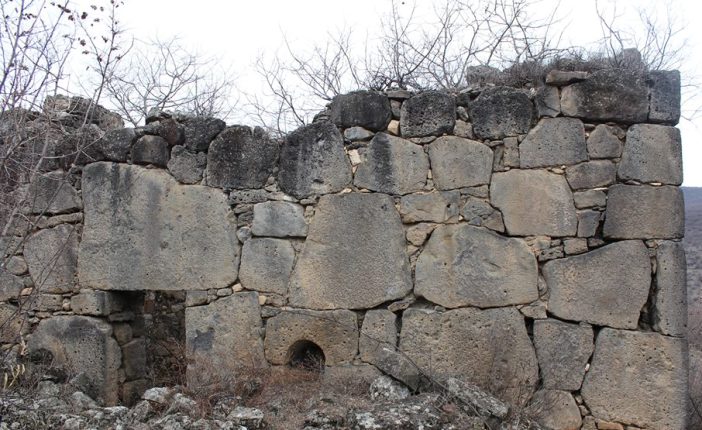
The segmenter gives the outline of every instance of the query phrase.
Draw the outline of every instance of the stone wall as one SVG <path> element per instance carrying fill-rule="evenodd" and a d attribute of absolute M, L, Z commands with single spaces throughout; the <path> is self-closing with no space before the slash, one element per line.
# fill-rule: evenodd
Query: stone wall
<path fill-rule="evenodd" d="M 685 259 L 680 241 L 684 228 L 680 134 L 678 130 L 680 81 L 678 72 L 652 72 L 644 76 L 618 69 L 589 73 L 551 71 L 539 88 L 484 87 L 459 93 L 357 92 L 336 97 L 326 111 L 279 142 L 257 128 L 230 126 L 219 120 L 155 112 L 140 129 L 110 128 L 74 161 L 36 180 L 35 226 L 2 274 L 2 341 L 12 344 L 20 332 L 29 332 L 28 351 L 47 351 L 93 383 L 93 393 L 109 403 L 128 401 L 148 384 L 145 334 L 151 292 L 185 292 L 185 345 L 189 384 L 199 384 L 246 368 L 288 364 L 312 345 L 327 369 L 364 373 L 378 369 L 419 390 L 432 380 L 460 377 L 521 406 L 533 399 L 558 398 L 555 408 L 571 428 L 685 429 L 687 394 Z M 10 317 L 23 297 L 32 297 L 29 326 Z M 169 304 L 173 318 L 182 313 L 182 304 Z"/>

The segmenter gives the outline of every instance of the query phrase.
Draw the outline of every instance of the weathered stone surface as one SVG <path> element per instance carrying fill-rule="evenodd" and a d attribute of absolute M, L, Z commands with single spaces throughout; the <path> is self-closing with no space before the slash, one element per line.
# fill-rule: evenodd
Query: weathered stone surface
<path fill-rule="evenodd" d="M 587 190 L 585 191 L 577 191 L 573 193 L 573 196 L 575 207 L 579 209 L 595 207 L 600 207 L 605 208 L 607 200 L 607 196 L 604 191 L 598 190 Z"/>
<path fill-rule="evenodd" d="M 446 136 L 438 139 L 431 143 L 428 150 L 431 163 L 432 175 L 436 188 L 444 190 L 488 184 L 491 176 L 493 160 L 493 152 L 489 147 L 479 142 L 452 136 Z"/>
<path fill-rule="evenodd" d="M 78 294 L 71 297 L 71 310 L 77 314 L 99 316 L 105 316 L 111 313 L 123 310 L 124 304 L 117 294 L 111 292 L 90 290 L 83 290 Z"/>
<path fill-rule="evenodd" d="M 397 317 L 393 312 L 383 309 L 367 311 L 364 317 L 359 342 L 360 359 L 368 363 L 374 364 L 382 361 L 383 357 L 387 354 L 386 350 L 394 352 L 397 345 Z"/>
<path fill-rule="evenodd" d="M 134 144 L 131 150 L 132 161 L 137 164 L 151 164 L 162 167 L 166 166 L 169 160 L 170 154 L 170 149 L 167 141 L 159 136 L 146 135 L 139 138 Z"/>
<path fill-rule="evenodd" d="M 680 72 L 676 70 L 670 71 L 653 71 L 649 73 L 648 78 L 650 86 L 650 100 L 649 121 L 674 125 L 678 123 L 680 116 L 681 93 L 680 89 L 681 85 Z"/>
<path fill-rule="evenodd" d="M 550 86 L 543 86 L 538 88 L 535 98 L 536 109 L 539 117 L 557 117 L 560 113 L 560 96 L 557 88 Z"/>
<path fill-rule="evenodd" d="M 29 271 L 34 283 L 40 291 L 47 293 L 62 293 L 71 291 L 73 287 L 78 250 L 78 239 L 74 226 L 63 224 L 56 227 L 39 231 L 30 236 L 26 241 L 24 249 L 24 255 L 29 267 Z"/>
<path fill-rule="evenodd" d="M 357 141 L 361 141 L 370 140 L 374 135 L 374 133 L 362 127 L 355 126 L 345 129 L 343 134 L 345 139 L 353 142 Z"/>
<path fill-rule="evenodd" d="M 67 174 L 59 170 L 37 175 L 31 185 L 30 183 L 28 194 L 31 213 L 36 214 L 56 214 L 70 212 L 82 209 L 82 204 L 77 192 L 70 183 Z"/>
<path fill-rule="evenodd" d="M 594 348 L 592 327 L 588 325 L 581 325 L 563 322 L 555 319 L 543 319 L 534 321 L 533 337 L 540 368 L 543 387 L 547 389 L 553 389 L 567 391 L 579 391 L 586 371 L 586 366 Z"/>
<path fill-rule="evenodd" d="M 520 167 L 527 168 L 565 165 L 574 164 L 588 159 L 583 123 L 579 120 L 572 118 L 544 118 L 531 130 L 519 146 L 520 162 Z"/>
<path fill-rule="evenodd" d="M 346 310 L 324 311 L 314 311 L 302 309 L 285 310 L 268 320 L 266 328 L 265 349 L 266 357 L 270 363 L 279 365 L 288 364 L 296 342 L 303 341 L 312 342 L 322 349 L 326 365 L 338 365 L 352 362 L 358 351 L 358 341 L 359 337 L 357 317 L 354 312 Z"/>
<path fill-rule="evenodd" d="M 525 410 L 525 414 L 531 417 L 547 428 L 555 430 L 580 430 L 582 422 L 580 411 L 572 395 L 568 391 L 550 390 L 539 390 L 534 395 L 529 405 Z"/>
<path fill-rule="evenodd" d="M 363 153 L 363 160 L 355 174 L 354 183 L 357 187 L 390 194 L 405 194 L 423 189 L 426 182 L 429 165 L 429 161 L 421 146 L 406 140 L 383 133 L 379 133 L 371 141 L 368 147 Z"/>
<path fill-rule="evenodd" d="M 23 280 L 0 267 L 0 301 L 17 300 L 24 286 Z"/>
<path fill-rule="evenodd" d="M 403 137 L 409 137 L 440 136 L 446 133 L 451 133 L 455 125 L 456 111 L 455 99 L 451 95 L 438 91 L 428 91 L 416 95 L 403 102 L 401 110 L 400 125 L 400 130 Z"/>
<path fill-rule="evenodd" d="M 442 222 L 456 222 L 458 219 L 460 195 L 459 191 L 450 191 L 442 192 L 432 191 L 434 192 L 411 194 L 403 196 L 400 201 L 400 212 L 403 222 L 410 223 L 425 221 L 441 223 Z"/>
<path fill-rule="evenodd" d="M 207 184 L 214 187 L 239 189 L 254 188 L 262 188 L 266 183 L 269 177 L 273 172 L 278 156 L 279 148 L 277 143 L 269 138 L 261 128 L 252 129 L 245 126 L 232 126 L 225 129 L 211 142 L 207 156 Z"/>
<path fill-rule="evenodd" d="M 241 368 L 253 368 L 265 366 L 263 342 L 261 338 L 262 320 L 261 321 L 258 293 L 252 292 L 240 292 L 217 300 L 205 306 L 188 307 L 185 311 L 186 343 L 186 352 L 188 360 L 187 377 L 189 384 L 199 385 L 211 382 L 205 380 L 208 375 L 217 376 L 231 376 L 232 371 Z"/>
<path fill-rule="evenodd" d="M 687 301 L 686 274 L 687 268 L 684 249 L 681 242 L 664 241 L 657 247 L 657 258 L 656 287 L 653 305 L 653 321 L 654 329 L 665 335 L 678 336 L 684 336 L 687 332 Z"/>
<path fill-rule="evenodd" d="M 392 112 L 389 100 L 387 96 L 383 94 L 370 91 L 358 91 L 347 94 L 335 96 L 331 104 L 330 120 L 337 126 L 341 128 L 346 128 L 358 126 L 374 131 L 380 131 L 385 130 L 392 117 Z"/>
<path fill-rule="evenodd" d="M 147 369 L 146 344 L 144 338 L 137 338 L 122 346 L 122 367 L 124 368 L 125 374 L 128 380 L 132 380 L 144 377 Z"/>
<path fill-rule="evenodd" d="M 244 243 L 242 253 L 239 277 L 243 287 L 247 289 L 265 292 L 271 292 L 282 295 L 287 294 L 287 286 L 294 262 L 295 252 L 291 244 L 286 240 L 267 238 L 252 238 Z"/>
<path fill-rule="evenodd" d="M 378 401 L 395 401 L 407 399 L 411 394 L 409 390 L 406 386 L 390 377 L 383 375 L 373 381 L 369 389 L 371 400 Z"/>
<path fill-rule="evenodd" d="M 309 229 L 308 238 L 300 255 L 290 283 L 290 305 L 298 307 L 325 309 L 345 308 L 350 309 L 371 308 L 387 301 L 404 297 L 412 288 L 408 258 L 405 252 L 406 241 L 399 216 L 396 211 L 392 198 L 384 194 L 352 193 L 350 194 L 323 196 L 317 206 Z"/>
<path fill-rule="evenodd" d="M 668 337 L 655 333 L 645 333 L 605 328 L 598 335 L 591 367 L 585 379 L 581 392 L 586 405 L 597 418 L 631 424 L 637 427 L 660 430 L 667 429 L 686 429 L 687 409 L 687 358 L 688 350 L 686 340 Z"/>
<path fill-rule="evenodd" d="M 20 315 L 20 311 L 18 307 L 10 304 L 0 303 L 0 342 L 7 343 L 18 344 L 20 341 L 20 334 L 26 330 L 27 326 L 26 316 Z"/>
<path fill-rule="evenodd" d="M 502 216 L 500 212 L 492 207 L 488 202 L 478 198 L 473 197 L 469 197 L 461 210 L 461 214 L 468 224 L 478 226 L 483 226 L 499 232 L 504 232 L 505 228 Z"/>
<path fill-rule="evenodd" d="M 527 133 L 534 117 L 534 106 L 525 92 L 509 87 L 495 87 L 484 90 L 470 106 L 470 115 L 473 122 L 473 129 L 477 137 L 484 139 L 501 139 L 508 136 L 514 136 Z"/>
<path fill-rule="evenodd" d="M 183 126 L 174 119 L 172 118 L 165 118 L 153 123 L 148 123 L 146 127 L 153 127 L 154 133 L 163 138 L 168 142 L 169 146 L 183 145 L 185 138 L 185 132 Z"/>
<path fill-rule="evenodd" d="M 680 185 L 683 179 L 682 164 L 682 149 L 680 131 L 676 128 L 667 126 L 647 124 L 635 124 L 628 129 L 624 149 L 618 171 L 618 176 L 625 180 L 634 180 L 642 182 L 657 182 L 665 184 Z"/>
<path fill-rule="evenodd" d="M 643 76 L 621 69 L 605 69 L 593 73 L 589 79 L 564 87 L 561 93 L 561 110 L 564 115 L 596 121 L 616 121 L 630 123 L 645 122 L 648 117 L 648 89 Z"/>
<path fill-rule="evenodd" d="M 172 148 L 170 159 L 167 164 L 168 169 L 173 176 L 180 182 L 186 184 L 192 184 L 199 183 L 202 179 L 204 170 L 207 164 L 207 155 L 203 152 L 195 154 L 187 150 L 184 146 L 177 145 Z"/>
<path fill-rule="evenodd" d="M 577 236 L 586 238 L 591 237 L 595 235 L 601 218 L 601 212 L 592 210 L 585 210 L 581 211 L 578 211 L 577 215 L 578 219 L 578 225 Z"/>
<path fill-rule="evenodd" d="M 112 336 L 112 329 L 109 323 L 94 318 L 81 316 L 56 316 L 41 321 L 29 339 L 28 348 L 30 354 L 42 351 L 47 351 L 52 354 L 53 364 L 64 368 L 71 377 L 80 381 L 82 391 L 97 400 L 103 401 L 110 406 L 118 402 L 118 371 L 121 361 L 121 351 L 119 346 Z"/>
<path fill-rule="evenodd" d="M 219 119 L 204 117 L 189 117 L 182 121 L 185 136 L 184 145 L 192 152 L 204 152 L 208 151 L 210 143 L 226 126 L 225 122 Z"/>
<path fill-rule="evenodd" d="M 523 317 L 514 307 L 481 310 L 476 308 L 462 308 L 441 313 L 410 308 L 404 312 L 400 340 L 400 349 L 421 368 L 440 380 L 453 377 L 475 384 L 491 392 L 501 399 L 514 404 L 523 404 L 531 395 L 538 381 L 538 366 L 536 356 L 526 330 Z"/>
<path fill-rule="evenodd" d="M 561 86 L 573 83 L 582 81 L 588 78 L 591 75 L 585 71 L 572 71 L 550 70 L 546 76 L 545 80 L 546 84 L 556 86 Z"/>
<path fill-rule="evenodd" d="M 98 140 L 85 146 L 81 149 L 81 153 L 76 161 L 79 164 L 86 164 L 97 161 L 103 161 L 126 162 L 129 151 L 136 137 L 134 129 L 130 128 L 119 128 L 108 131 Z"/>
<path fill-rule="evenodd" d="M 461 402 L 461 407 L 470 415 L 476 414 L 485 417 L 490 417 L 492 416 L 503 419 L 509 414 L 509 406 L 497 398 L 475 386 L 455 378 L 448 378 L 446 385 L 447 391 Z"/>
<path fill-rule="evenodd" d="M 651 282 L 651 270 L 647 249 L 642 241 L 620 241 L 597 249 L 584 254 L 547 262 L 541 269 L 549 289 L 549 309 L 555 316 L 570 320 L 581 321 L 618 328 L 637 329 L 641 308 L 646 303 Z"/>
<path fill-rule="evenodd" d="M 82 286 L 110 290 L 187 290 L 219 288 L 232 284 L 236 280 L 239 258 L 239 246 L 235 233 L 235 226 L 230 223 L 226 195 L 219 190 L 207 187 L 179 185 L 167 172 L 133 166 L 104 163 L 95 163 L 84 169 L 82 187 L 85 209 L 84 229 L 79 254 L 79 279 Z"/>
<path fill-rule="evenodd" d="M 269 201 L 261 203 L 254 204 L 254 217 L 251 230 L 254 235 L 259 236 L 288 237 L 304 237 L 307 233 L 307 225 L 304 216 L 304 211 L 302 206 L 295 203 L 280 201 Z"/>
<path fill-rule="evenodd" d="M 528 303 L 538 299 L 537 278 L 537 262 L 529 247 L 520 239 L 506 238 L 484 229 L 463 224 L 458 225 L 443 225 L 435 229 L 417 261 L 415 273 L 415 294 L 422 296 L 435 303 L 448 308 L 467 306 L 488 307 L 503 306 Z"/>
<path fill-rule="evenodd" d="M 350 162 L 343 149 L 343 139 L 334 124 L 327 122 L 317 122 L 300 128 L 289 134 L 281 149 L 280 156 L 280 171 L 278 177 L 280 187 L 285 192 L 299 198 L 306 197 L 313 194 L 323 194 L 337 192 L 346 187 L 351 181 L 352 175 Z"/>
<path fill-rule="evenodd" d="M 620 239 L 646 239 L 653 238 L 672 239 L 682 238 L 684 234 L 684 208 L 682 192 L 678 187 L 670 186 L 654 187 L 617 184 L 610 187 L 608 197 L 603 233 L 605 237 Z"/>
<path fill-rule="evenodd" d="M 610 127 L 604 124 L 600 124 L 591 132 L 588 138 L 587 144 L 588 153 L 591 159 L 608 158 L 619 158 L 622 152 L 622 142 L 611 132 Z"/>
<path fill-rule="evenodd" d="M 612 184 L 616 181 L 616 167 L 614 163 L 608 160 L 595 160 L 566 167 L 566 177 L 572 189 L 579 190 L 601 187 L 605 187 Z"/>
<path fill-rule="evenodd" d="M 14 275 L 20 276 L 26 274 L 28 271 L 28 267 L 26 261 L 23 257 L 19 256 L 12 256 L 4 261 L 5 269 L 10 273 Z M 0 249 L 5 250 L 2 247 L 2 243 L 0 243 Z"/>
<path fill-rule="evenodd" d="M 494 174 L 490 188 L 491 204 L 496 207 L 502 212 L 506 228 L 509 234 L 523 236 L 531 235 L 570 236 L 575 234 L 577 227 L 577 219 L 571 191 L 564 177 L 544 170 L 513 170 Z"/>

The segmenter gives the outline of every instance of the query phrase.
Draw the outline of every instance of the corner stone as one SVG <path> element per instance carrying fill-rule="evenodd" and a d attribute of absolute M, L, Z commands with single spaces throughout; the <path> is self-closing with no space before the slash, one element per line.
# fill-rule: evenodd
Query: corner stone
<path fill-rule="evenodd" d="M 654 329 L 665 335 L 677 336 L 681 337 L 687 334 L 687 300 L 686 273 L 687 269 L 684 249 L 681 242 L 665 241 L 659 244 L 657 251 L 656 291 L 654 299 L 654 307 L 653 311 Z"/>
<path fill-rule="evenodd" d="M 665 126 L 648 124 L 635 124 L 628 129 L 624 149 L 618 171 L 619 178 L 626 180 L 634 180 L 647 183 L 656 182 L 673 185 L 680 185 L 683 179 L 682 164 L 682 149 L 680 132 L 677 128 Z"/>
<path fill-rule="evenodd" d="M 678 239 L 684 237 L 684 207 L 682 191 L 678 187 L 672 186 L 655 187 L 643 185 L 631 185 L 617 184 L 609 187 L 603 232 L 605 238 L 624 239 Z"/>

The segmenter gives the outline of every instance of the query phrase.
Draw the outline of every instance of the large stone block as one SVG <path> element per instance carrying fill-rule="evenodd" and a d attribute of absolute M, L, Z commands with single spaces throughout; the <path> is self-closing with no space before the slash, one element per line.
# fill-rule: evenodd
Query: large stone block
<path fill-rule="evenodd" d="M 82 209 L 82 204 L 77 192 L 70 183 L 67 174 L 59 170 L 42 174 L 38 174 L 30 185 L 28 193 L 30 209 L 33 214 L 56 214 L 70 212 Z"/>
<path fill-rule="evenodd" d="M 653 305 L 653 321 L 654 329 L 665 335 L 678 336 L 685 336 L 687 332 L 687 277 L 686 279 L 687 269 L 684 246 L 681 242 L 663 241 L 657 248 L 656 288 Z"/>
<path fill-rule="evenodd" d="M 506 228 L 510 235 L 526 236 L 530 235 L 569 236 L 575 235 L 577 228 L 577 220 L 572 193 L 564 177 L 544 170 L 513 170 L 505 172 L 500 172 L 493 175 L 490 190 L 491 204 L 496 207 L 502 212 Z"/>
<path fill-rule="evenodd" d="M 622 144 L 618 137 L 613 134 L 609 126 L 601 124 L 596 126 L 594 130 L 590 134 L 587 141 L 587 146 L 589 157 L 593 159 L 608 158 L 617 158 L 621 156 L 622 150 Z"/>
<path fill-rule="evenodd" d="M 407 309 L 403 315 L 400 339 L 400 349 L 425 372 L 440 380 L 451 376 L 474 384 L 513 404 L 522 404 L 530 397 L 538 381 L 538 366 L 536 356 L 522 316 L 514 307 L 481 310 L 476 308 L 462 308 L 441 313 L 416 309 Z"/>
<path fill-rule="evenodd" d="M 359 343 L 360 358 L 365 362 L 375 364 L 381 362 L 386 355 L 390 352 L 395 352 L 397 345 L 397 317 L 393 312 L 384 309 L 368 310 L 364 316 Z"/>
<path fill-rule="evenodd" d="M 295 203 L 280 201 L 268 201 L 260 203 L 254 205 L 254 217 L 252 227 L 252 234 L 259 236 L 288 237 L 304 237 L 307 233 L 307 225 L 304 216 L 304 211 L 302 206 Z"/>
<path fill-rule="evenodd" d="M 241 189 L 252 188 L 263 188 L 276 165 L 279 150 L 278 143 L 269 138 L 261 128 L 252 129 L 245 126 L 233 126 L 225 129 L 211 142 L 207 156 L 207 166 L 206 173 L 208 185 L 216 187 Z"/>
<path fill-rule="evenodd" d="M 609 188 L 603 231 L 605 237 L 617 239 L 650 239 L 654 238 L 669 239 L 683 238 L 684 232 L 684 207 L 682 191 L 678 187 L 670 186 L 658 187 L 617 184 Z"/>
<path fill-rule="evenodd" d="M 657 182 L 665 184 L 680 185 L 683 179 L 682 164 L 682 149 L 680 131 L 676 128 L 667 126 L 647 124 L 637 124 L 630 127 L 627 132 L 626 141 L 618 171 L 618 176 L 625 180 L 634 180 L 642 182 Z"/>
<path fill-rule="evenodd" d="M 316 344 L 323 352 L 326 365 L 337 365 L 350 363 L 355 357 L 358 351 L 358 341 L 359 337 L 357 317 L 354 312 L 346 310 L 324 311 L 314 311 L 302 309 L 290 309 L 282 311 L 268 320 L 266 327 L 265 349 L 266 357 L 271 364 L 281 365 L 288 364 L 297 346 L 306 341 Z"/>
<path fill-rule="evenodd" d="M 280 169 L 278 177 L 280 187 L 285 192 L 299 198 L 306 197 L 313 194 L 323 194 L 337 192 L 344 188 L 351 182 L 352 176 L 350 161 L 344 152 L 343 139 L 337 128 L 330 122 L 317 122 L 300 128 L 288 134 L 280 153 Z"/>
<path fill-rule="evenodd" d="M 448 94 L 438 91 L 428 91 L 416 95 L 404 101 L 401 108 L 400 125 L 400 130 L 403 137 L 420 137 L 436 135 L 437 136 L 452 132 L 455 124 L 456 114 L 456 107 L 455 98 Z"/>
<path fill-rule="evenodd" d="M 226 126 L 225 122 L 219 119 L 206 117 L 187 117 L 182 122 L 184 133 L 184 144 L 186 148 L 192 152 L 207 152 L 211 142 Z"/>
<path fill-rule="evenodd" d="M 392 118 L 392 111 L 388 97 L 386 95 L 370 91 L 358 91 L 347 94 L 335 96 L 331 104 L 330 120 L 340 128 L 346 128 L 358 126 L 374 131 L 384 131 Z"/>
<path fill-rule="evenodd" d="M 168 142 L 160 136 L 146 135 L 139 138 L 134 144 L 131 151 L 131 155 L 132 161 L 136 164 L 152 164 L 161 167 L 166 167 L 170 156 L 170 150 Z"/>
<path fill-rule="evenodd" d="M 566 116 L 576 117 L 594 121 L 613 121 L 629 123 L 645 122 L 648 117 L 648 89 L 644 77 L 632 72 L 620 69 L 608 69 L 594 72 L 587 80 L 564 87 L 561 92 L 561 112 Z"/>
<path fill-rule="evenodd" d="M 239 277 L 243 287 L 247 289 L 265 292 L 270 292 L 282 295 L 286 295 L 290 275 L 294 264 L 295 252 L 290 242 L 281 239 L 265 238 L 253 238 L 246 241 L 243 245 Z"/>
<path fill-rule="evenodd" d="M 509 87 L 496 87 L 484 90 L 470 106 L 470 115 L 473 122 L 473 129 L 476 136 L 482 139 L 501 139 L 508 136 L 514 136 L 528 132 L 534 117 L 534 107 L 526 92 Z"/>
<path fill-rule="evenodd" d="M 405 194 L 423 189 L 426 183 L 429 166 L 429 160 L 422 147 L 406 140 L 383 133 L 378 133 L 371 141 L 368 147 L 363 153 L 363 162 L 359 165 L 354 178 L 354 183 L 357 187 L 390 194 Z"/>
<path fill-rule="evenodd" d="M 266 365 L 262 337 L 262 323 L 258 298 L 258 294 L 254 292 L 242 292 L 218 299 L 208 305 L 189 307 L 185 309 L 186 352 L 189 363 L 187 370 L 188 383 L 196 385 L 207 383 L 207 379 L 210 375 L 216 377 L 229 377 L 239 369 L 262 367 Z"/>
<path fill-rule="evenodd" d="M 97 161 L 103 161 L 126 162 L 128 154 L 136 137 L 135 129 L 129 128 L 119 128 L 107 131 L 104 135 L 97 140 L 86 145 L 82 146 L 79 156 L 75 158 L 76 164 L 82 165 L 91 163 Z M 68 164 L 74 160 L 66 161 Z"/>
<path fill-rule="evenodd" d="M 77 314 L 83 315 L 104 316 L 114 312 L 118 312 L 122 310 L 124 306 L 124 301 L 119 297 L 117 293 L 103 291 L 83 290 L 80 293 L 71 297 L 71 310 Z"/>
<path fill-rule="evenodd" d="M 442 225 L 435 229 L 417 261 L 415 272 L 415 294 L 447 308 L 453 308 L 465 306 L 491 307 L 530 303 L 538 299 L 537 276 L 537 262 L 532 252 L 523 240 L 503 237 L 489 230 L 464 224 L 457 225 Z"/>
<path fill-rule="evenodd" d="M 449 191 L 443 192 L 434 191 L 427 193 L 422 193 L 410 194 L 402 197 L 400 201 L 400 212 L 403 222 L 407 223 L 411 223 L 424 221 L 442 223 L 443 222 L 455 222 L 458 220 L 460 196 L 459 191 Z"/>
<path fill-rule="evenodd" d="M 612 162 L 608 160 L 595 160 L 566 167 L 566 177 L 572 189 L 577 190 L 581 190 L 608 186 L 612 184 L 616 181 L 616 165 Z"/>
<path fill-rule="evenodd" d="M 534 320 L 533 337 L 541 372 L 543 388 L 567 391 L 579 391 L 586 371 L 586 367 L 594 348 L 592 327 L 588 325 L 581 325 L 563 322 L 555 319 Z"/>
<path fill-rule="evenodd" d="M 651 71 L 648 76 L 650 87 L 650 100 L 649 121 L 652 122 L 674 125 L 678 123 L 680 117 L 681 93 L 681 85 L 680 72 L 676 70 L 670 71 Z"/>
<path fill-rule="evenodd" d="M 78 316 L 56 316 L 41 321 L 32 334 L 28 342 L 28 348 L 30 355 L 41 351 L 48 351 L 53 356 L 53 364 L 64 368 L 69 376 L 79 382 L 80 389 L 93 398 L 109 405 L 115 405 L 118 401 L 119 393 L 118 389 L 119 379 L 118 372 L 121 362 L 121 351 L 117 342 L 112 336 L 112 327 L 107 322 L 90 317 Z"/>
<path fill-rule="evenodd" d="M 531 130 L 519 146 L 520 167 L 527 168 L 568 165 L 587 160 L 588 157 L 583 123 L 579 119 L 569 118 L 544 118 Z"/>
<path fill-rule="evenodd" d="M 42 293 L 62 293 L 71 291 L 75 282 L 78 247 L 77 233 L 73 225 L 62 224 L 53 228 L 41 230 L 28 237 L 25 243 L 24 255 L 28 265 L 30 274 L 35 284 Z"/>
<path fill-rule="evenodd" d="M 645 333 L 605 328 L 598 334 L 592 364 L 583 384 L 581 393 L 585 403 L 595 417 L 609 421 L 614 421 L 632 425 L 641 428 L 656 430 L 686 429 L 688 394 L 687 385 L 688 350 L 686 340 L 668 337 L 655 333 Z"/>
<path fill-rule="evenodd" d="M 226 287 L 236 281 L 239 258 L 239 247 L 225 194 L 219 190 L 207 187 L 180 185 L 167 172 L 133 166 L 108 163 L 94 163 L 84 169 L 82 186 L 85 208 L 85 224 L 79 254 L 79 279 L 82 286 L 108 290 L 194 290 Z"/>
<path fill-rule="evenodd" d="M 493 160 L 493 151 L 487 146 L 479 142 L 452 136 L 446 136 L 436 140 L 429 145 L 429 155 L 431 163 L 432 175 L 435 185 L 439 190 L 444 190 L 488 184 L 491 176 Z"/>
<path fill-rule="evenodd" d="M 21 291 L 24 287 L 23 279 L 12 274 L 4 268 L 0 268 L 0 301 L 18 300 Z"/>
<path fill-rule="evenodd" d="M 371 308 L 387 301 L 401 298 L 411 291 L 412 284 L 406 248 L 405 236 L 400 219 L 391 197 L 383 194 L 353 193 L 349 194 L 323 196 L 316 207 L 315 215 L 310 225 L 307 239 L 292 276 L 290 286 L 290 305 L 298 307 L 320 309 L 335 309 L 339 308 L 354 309 Z"/>
<path fill-rule="evenodd" d="M 171 156 L 167 166 L 171 174 L 180 182 L 186 184 L 192 184 L 199 183 L 202 179 L 204 170 L 207 164 L 207 155 L 203 152 L 197 153 L 193 153 L 187 150 L 184 146 L 176 145 L 171 149 Z"/>
<path fill-rule="evenodd" d="M 548 305 L 549 311 L 558 317 L 570 320 L 581 321 L 618 328 L 637 329 L 641 309 L 647 300 L 651 283 L 651 268 L 647 248 L 641 241 L 620 241 L 597 249 L 581 255 L 550 261 L 544 265 L 542 271 L 550 293 Z"/>

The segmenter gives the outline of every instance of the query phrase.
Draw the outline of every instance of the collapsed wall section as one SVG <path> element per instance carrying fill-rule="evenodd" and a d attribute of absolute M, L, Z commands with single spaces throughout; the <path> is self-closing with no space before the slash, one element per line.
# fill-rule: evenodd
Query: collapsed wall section
<path fill-rule="evenodd" d="M 550 72 L 543 86 L 527 90 L 504 87 L 477 88 L 459 93 L 390 91 L 386 93 L 363 91 L 337 96 L 323 115 L 287 136 L 280 144 L 258 129 L 226 125 L 220 120 L 156 113 L 140 129 L 113 129 L 82 151 L 69 171 L 49 172 L 33 185 L 50 198 L 23 246 L 18 247 L 3 278 L 4 319 L 34 288 L 29 349 L 42 349 L 44 333 L 82 324 L 104 337 L 104 353 L 120 363 L 106 369 L 105 401 L 125 400 L 145 384 L 140 306 L 123 304 L 123 295 L 136 291 L 186 291 L 184 318 L 189 383 L 198 384 L 253 367 L 305 362 L 308 351 L 323 366 L 350 372 L 386 372 L 415 389 L 452 376 L 467 380 L 519 406 L 553 394 L 564 401 L 558 416 L 567 416 L 571 427 L 593 428 L 595 421 L 654 429 L 684 429 L 687 398 L 685 261 L 681 246 L 683 219 L 680 133 L 673 127 L 679 119 L 679 74 L 655 71 L 643 77 L 621 69 L 590 73 Z M 5 342 L 29 327 L 8 324 L 2 334 Z M 102 326 L 113 322 L 114 333 Z"/>

